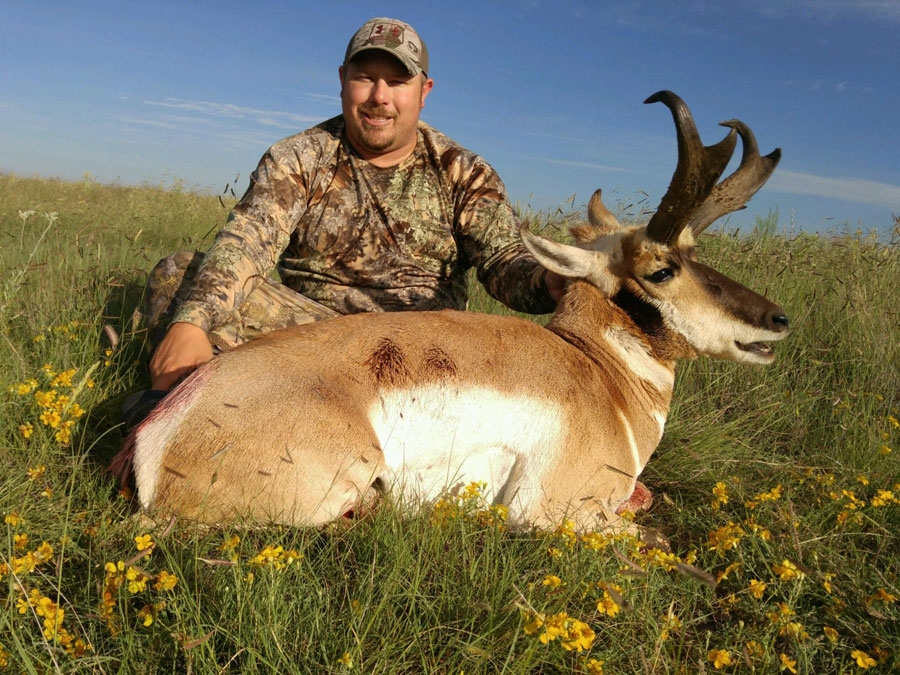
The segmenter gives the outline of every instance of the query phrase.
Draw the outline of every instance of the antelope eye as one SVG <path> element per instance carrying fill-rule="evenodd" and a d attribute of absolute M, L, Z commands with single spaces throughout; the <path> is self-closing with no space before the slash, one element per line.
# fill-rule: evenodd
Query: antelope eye
<path fill-rule="evenodd" d="M 661 283 L 666 281 L 674 276 L 672 269 L 668 268 L 663 268 L 644 278 L 653 283 Z"/>

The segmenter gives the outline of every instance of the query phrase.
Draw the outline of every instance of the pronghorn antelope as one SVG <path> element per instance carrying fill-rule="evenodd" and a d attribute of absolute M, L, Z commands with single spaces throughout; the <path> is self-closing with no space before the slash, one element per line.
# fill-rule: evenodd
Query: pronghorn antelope
<path fill-rule="evenodd" d="M 781 152 L 760 156 L 752 131 L 737 119 L 722 123 L 731 130 L 721 142 L 704 148 L 688 108 L 675 94 L 663 90 L 645 101 L 665 103 L 675 119 L 678 144 L 677 170 L 659 207 L 646 226 L 620 226 L 595 192 L 589 203 L 590 225 L 573 228 L 577 246 L 554 243 L 522 229 L 523 243 L 543 266 L 568 278 L 568 287 L 547 327 L 517 318 L 451 311 L 351 315 L 273 332 L 213 359 L 181 383 L 133 433 L 114 464 L 121 474 L 132 466 L 141 508 L 211 522 L 233 519 L 319 526 L 370 504 L 385 490 L 411 505 L 426 502 L 472 482 L 484 482 L 486 499 L 507 505 L 509 526 L 549 528 L 570 517 L 581 530 L 622 525 L 615 510 L 631 495 L 638 477 L 661 438 L 670 403 L 676 360 L 704 355 L 755 364 L 769 364 L 775 357 L 766 343 L 784 338 L 789 322 L 782 308 L 696 260 L 695 237 L 719 217 L 741 208 L 772 174 Z M 744 154 L 737 171 L 719 183 L 739 136 Z"/>

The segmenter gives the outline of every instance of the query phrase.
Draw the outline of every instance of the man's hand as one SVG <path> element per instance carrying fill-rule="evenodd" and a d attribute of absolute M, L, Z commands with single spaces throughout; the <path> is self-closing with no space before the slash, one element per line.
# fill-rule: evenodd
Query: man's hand
<path fill-rule="evenodd" d="M 187 323 L 174 323 L 156 349 L 151 359 L 149 366 L 153 390 L 167 391 L 181 378 L 213 358 L 212 346 L 206 334 L 200 327 Z"/>

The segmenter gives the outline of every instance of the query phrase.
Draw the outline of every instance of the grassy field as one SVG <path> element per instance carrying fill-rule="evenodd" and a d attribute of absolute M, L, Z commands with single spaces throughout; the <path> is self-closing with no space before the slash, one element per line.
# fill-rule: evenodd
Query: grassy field
<path fill-rule="evenodd" d="M 504 531 L 502 512 L 481 502 L 477 486 L 412 518 L 400 518 L 402 505 L 386 504 L 371 517 L 324 530 L 197 528 L 178 522 L 154 531 L 143 530 L 103 468 L 123 441 L 117 415 L 124 394 L 147 385 L 145 344 L 129 327 L 148 270 L 161 256 L 180 248 L 206 248 L 225 217 L 228 204 L 180 189 L 136 188 L 28 179 L 0 174 L 0 508 L 7 534 L 0 545 L 0 582 L 7 593 L 0 609 L 0 669 L 15 673 L 604 673 L 811 673 L 900 672 L 900 305 L 898 244 L 852 232 L 826 237 L 779 233 L 775 216 L 744 238 L 720 231 L 701 238 L 701 258 L 785 306 L 794 324 L 794 334 L 778 345 L 776 364 L 763 369 L 705 360 L 682 365 L 665 438 L 642 478 L 655 492 L 654 506 L 638 520 L 667 534 L 673 552 L 644 551 L 633 539 L 575 535 L 563 522 L 556 531 L 514 536 Z M 103 324 L 114 325 L 123 338 L 114 347 L 101 337 Z M 482 311 L 500 310 L 477 292 L 472 304 Z"/>

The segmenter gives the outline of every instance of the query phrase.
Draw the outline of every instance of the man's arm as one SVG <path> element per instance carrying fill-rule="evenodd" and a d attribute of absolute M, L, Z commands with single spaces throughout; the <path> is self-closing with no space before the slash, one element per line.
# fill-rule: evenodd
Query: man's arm
<path fill-rule="evenodd" d="M 249 188 L 229 216 L 228 223 L 219 233 L 200 266 L 185 301 L 175 312 L 166 335 L 155 350 L 150 363 L 150 371 L 153 389 L 167 390 L 185 375 L 213 357 L 213 352 L 207 334 L 224 323 L 230 312 L 240 306 L 259 281 L 269 275 L 289 240 L 291 211 L 301 194 L 288 169 L 278 162 L 270 149 L 262 159 L 252 176 Z"/>
<path fill-rule="evenodd" d="M 564 288 L 565 280 L 541 266 L 525 248 L 518 233 L 518 225 L 501 180 L 492 167 L 475 155 L 475 160 L 462 174 L 464 178 L 456 187 L 456 220 L 458 240 L 465 254 L 476 268 L 478 280 L 491 296 L 516 311 L 538 314 L 553 312 Z"/>

